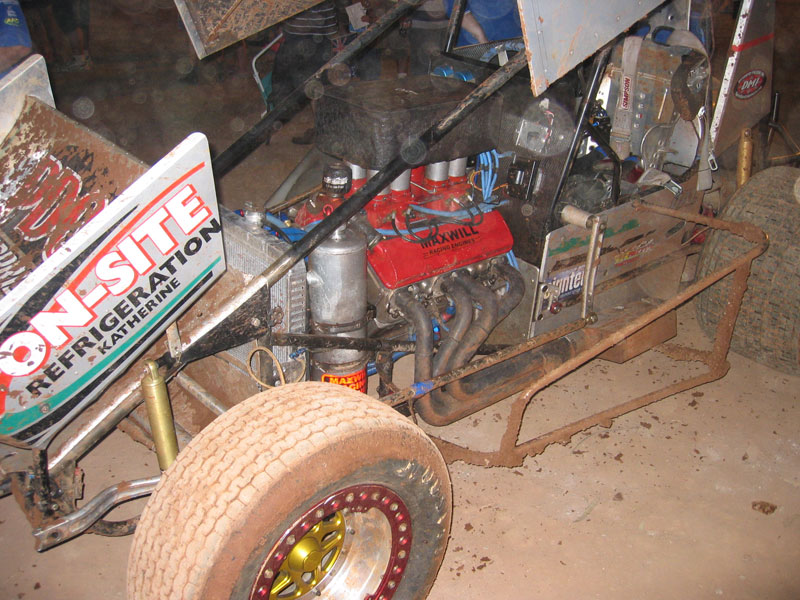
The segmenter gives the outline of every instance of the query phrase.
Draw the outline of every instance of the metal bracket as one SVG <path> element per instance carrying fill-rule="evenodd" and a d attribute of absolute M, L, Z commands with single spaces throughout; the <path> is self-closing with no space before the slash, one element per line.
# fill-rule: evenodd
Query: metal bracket
<path fill-rule="evenodd" d="M 567 205 L 561 210 L 560 218 L 563 223 L 591 230 L 589 245 L 586 256 L 584 284 L 582 290 L 581 319 L 594 323 L 597 317 L 593 312 L 594 290 L 606 225 L 606 217 L 602 215 L 591 214 L 572 205 Z"/>
<path fill-rule="evenodd" d="M 587 222 L 587 228 L 591 227 L 591 233 L 589 249 L 586 257 L 585 276 L 582 294 L 581 319 L 588 319 L 592 322 L 596 321 L 596 316 L 593 311 L 594 309 L 594 290 L 606 225 L 605 218 L 598 215 L 592 215 Z"/>
<path fill-rule="evenodd" d="M 178 326 L 177 320 L 167 327 L 166 331 L 168 348 L 171 356 L 176 360 L 180 359 L 182 352 L 182 343 Z"/>

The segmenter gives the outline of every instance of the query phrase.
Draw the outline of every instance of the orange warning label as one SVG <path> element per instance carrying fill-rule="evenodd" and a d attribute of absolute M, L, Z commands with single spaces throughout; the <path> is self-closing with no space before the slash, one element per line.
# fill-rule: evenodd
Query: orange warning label
<path fill-rule="evenodd" d="M 366 368 L 351 374 L 342 375 L 328 374 L 322 374 L 321 381 L 327 382 L 348 387 L 363 393 L 367 393 L 367 381 Z"/>

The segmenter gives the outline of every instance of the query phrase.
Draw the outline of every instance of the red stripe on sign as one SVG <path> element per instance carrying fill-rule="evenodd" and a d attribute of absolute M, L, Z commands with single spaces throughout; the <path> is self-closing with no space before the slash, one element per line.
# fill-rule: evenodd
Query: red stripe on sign
<path fill-rule="evenodd" d="M 732 45 L 730 49 L 734 52 L 741 52 L 748 49 L 752 48 L 766 42 L 774 38 L 774 32 L 771 33 L 742 44 L 738 45 Z"/>
<path fill-rule="evenodd" d="M 78 282 L 82 281 L 94 267 L 100 256 L 113 247 L 139 223 L 142 216 L 167 195 L 174 190 L 185 181 L 200 170 L 205 166 L 205 161 L 195 166 L 171 184 L 143 207 L 139 209 L 137 217 L 122 230 L 117 233 L 111 240 L 107 242 L 101 250 L 96 252 L 91 262 L 71 280 L 70 285 L 74 282 Z"/>

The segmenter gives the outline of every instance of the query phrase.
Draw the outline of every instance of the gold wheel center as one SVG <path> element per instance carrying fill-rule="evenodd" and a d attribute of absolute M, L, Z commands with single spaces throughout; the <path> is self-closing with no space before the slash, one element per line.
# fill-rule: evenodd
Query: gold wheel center
<path fill-rule="evenodd" d="M 278 600 L 299 598 L 317 586 L 332 569 L 340 555 L 344 541 L 346 528 L 343 513 L 337 512 L 317 522 L 299 541 L 291 547 L 276 576 L 270 592 L 270 600 Z"/>
<path fill-rule="evenodd" d="M 289 568 L 294 571 L 311 572 L 315 571 L 320 565 L 325 555 L 320 544 L 316 538 L 308 536 L 303 537 L 294 547 L 290 552 L 286 563 Z"/>

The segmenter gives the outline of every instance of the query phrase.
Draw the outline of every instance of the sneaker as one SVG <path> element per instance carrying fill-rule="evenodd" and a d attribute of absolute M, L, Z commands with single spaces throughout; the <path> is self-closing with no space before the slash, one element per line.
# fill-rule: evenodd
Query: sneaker
<path fill-rule="evenodd" d="M 54 66 L 54 70 L 60 72 L 72 72 L 86 70 L 90 69 L 92 65 L 91 58 L 87 52 L 80 55 L 74 55 L 70 60 L 65 63 L 59 64 Z"/>
<path fill-rule="evenodd" d="M 291 140 L 293 144 L 300 145 L 309 145 L 313 143 L 315 139 L 315 130 L 312 126 L 300 135 L 293 137 Z"/>

